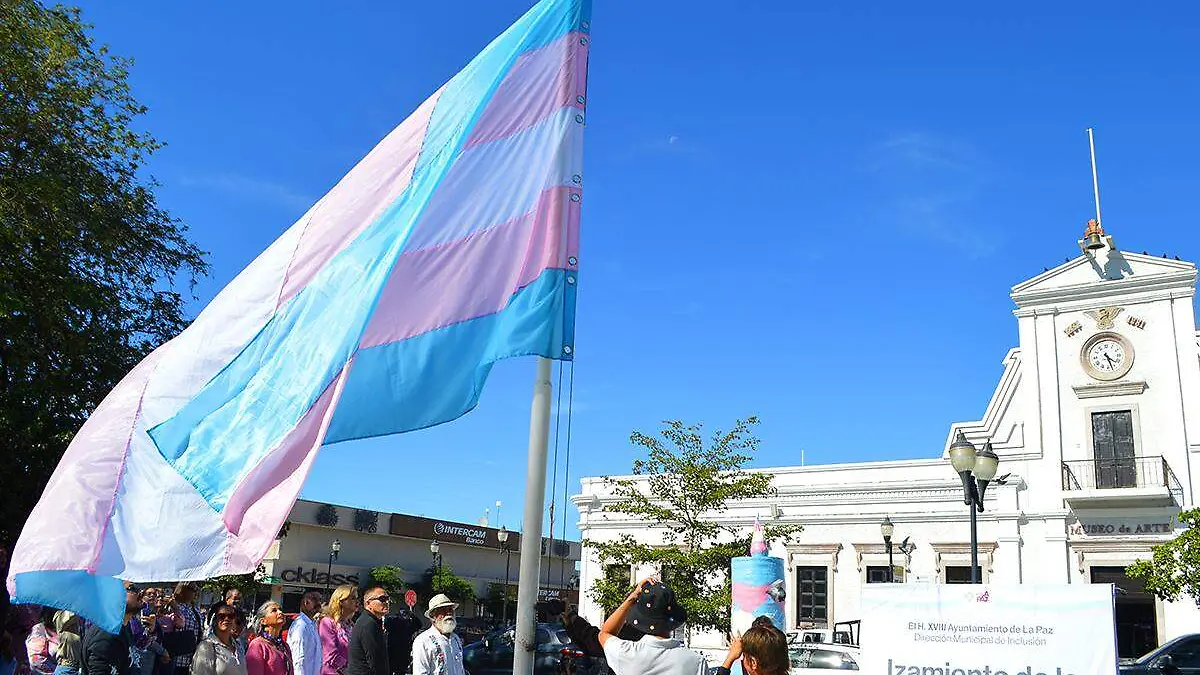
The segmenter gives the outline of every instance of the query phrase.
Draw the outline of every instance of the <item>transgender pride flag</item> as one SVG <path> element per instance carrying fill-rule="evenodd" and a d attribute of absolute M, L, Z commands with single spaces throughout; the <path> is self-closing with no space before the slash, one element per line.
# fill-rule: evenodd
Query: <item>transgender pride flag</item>
<path fill-rule="evenodd" d="M 334 442 L 409 431 L 453 420 L 474 407 L 493 362 L 517 355 L 572 358 L 590 0 L 542 0 L 397 127 L 327 194 L 224 289 L 184 332 L 149 355 L 107 396 L 74 438 L 27 523 L 14 551 L 7 583 L 16 601 L 70 609 L 115 632 L 122 620 L 124 594 L 121 581 L 195 579 L 253 571 L 274 541 L 320 448 Z"/>

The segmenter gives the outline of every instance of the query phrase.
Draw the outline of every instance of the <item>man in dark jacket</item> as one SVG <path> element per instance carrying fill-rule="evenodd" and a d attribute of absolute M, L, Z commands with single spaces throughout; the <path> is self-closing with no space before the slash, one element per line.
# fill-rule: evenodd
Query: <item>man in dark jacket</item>
<path fill-rule="evenodd" d="M 384 622 L 389 650 L 389 657 L 391 668 L 391 675 L 402 675 L 408 671 L 412 661 L 412 647 L 415 636 L 422 630 L 423 624 L 419 617 L 407 609 L 401 609 L 398 615 L 387 617 Z"/>
<path fill-rule="evenodd" d="M 348 660 L 347 675 L 391 675 L 387 640 L 383 625 L 383 617 L 387 615 L 390 605 L 390 598 L 385 589 L 377 586 L 368 589 L 363 595 L 363 611 L 355 623 L 348 644 Z"/>
<path fill-rule="evenodd" d="M 143 604 L 139 590 L 133 583 L 125 582 L 126 602 L 125 614 L 120 632 L 116 634 L 108 633 L 94 623 L 90 624 L 86 631 L 83 642 L 85 675 L 134 675 L 131 659 L 131 651 L 133 640 L 130 624 L 131 619 L 141 611 Z"/>

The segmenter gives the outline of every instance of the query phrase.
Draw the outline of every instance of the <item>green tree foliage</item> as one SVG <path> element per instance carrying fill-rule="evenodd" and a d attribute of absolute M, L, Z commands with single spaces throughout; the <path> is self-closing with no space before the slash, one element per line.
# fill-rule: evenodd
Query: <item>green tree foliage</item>
<path fill-rule="evenodd" d="M 585 541 L 585 545 L 596 550 L 606 571 L 587 592 L 607 613 L 618 607 L 632 588 L 629 569 L 646 564 L 659 570 L 688 612 L 690 628 L 729 631 L 731 605 L 729 571 L 731 558 L 748 554 L 750 534 L 721 524 L 719 516 L 739 500 L 769 498 L 775 494 L 771 473 L 744 470 L 760 443 L 752 431 L 759 419 L 752 417 L 737 421 L 732 430 L 715 432 L 706 443 L 701 425 L 687 425 L 679 421 L 667 421 L 657 437 L 634 431 L 630 442 L 644 449 L 648 456 L 633 462 L 633 473 L 646 479 L 605 479 L 618 502 L 606 506 L 604 510 L 645 521 L 666 546 L 640 541 L 627 534 L 612 542 Z M 798 525 L 764 525 L 767 539 L 788 541 L 802 530 Z"/>
<path fill-rule="evenodd" d="M 426 601 L 434 595 L 442 593 L 448 596 L 452 601 L 462 604 L 474 602 L 477 598 L 474 588 L 471 583 L 455 574 L 451 567 L 443 565 L 439 568 L 435 566 L 426 570 L 417 588 L 419 595 Z"/>
<path fill-rule="evenodd" d="M 133 98 L 127 80 L 129 60 L 110 56 L 106 47 L 95 45 L 77 9 L 44 6 L 35 0 L 0 0 L 0 195 L 0 446 L 7 473 L 0 495 L 0 544 L 12 544 L 73 434 L 112 387 L 151 349 L 184 328 L 184 299 L 175 290 L 177 281 L 190 285 L 207 270 L 203 255 L 185 236 L 186 228 L 160 208 L 152 191 L 155 184 L 140 173 L 147 157 L 162 146 L 152 136 L 134 129 L 133 122 L 147 110 Z"/>
<path fill-rule="evenodd" d="M 201 589 L 210 592 L 220 599 L 228 589 L 235 588 L 241 591 L 243 598 L 248 602 L 252 601 L 260 586 L 267 581 L 265 565 L 259 564 L 254 572 L 237 575 L 226 575 L 207 579 L 201 583 Z"/>
<path fill-rule="evenodd" d="M 386 565 L 372 568 L 370 572 L 370 585 L 382 586 L 392 598 L 393 607 L 400 607 L 403 603 L 403 596 L 406 590 L 406 585 L 403 578 L 404 573 L 401 567 Z"/>
<path fill-rule="evenodd" d="M 1164 600 L 1173 601 L 1184 595 L 1200 600 L 1200 509 L 1191 509 L 1180 513 L 1177 518 L 1180 523 L 1186 525 L 1187 529 L 1172 540 L 1154 547 L 1151 559 L 1138 561 L 1127 567 L 1126 572 L 1130 577 L 1143 580 L 1146 590 Z"/>
<path fill-rule="evenodd" d="M 488 586 L 488 592 L 485 602 L 485 608 L 497 619 L 503 618 L 505 614 L 505 584 L 501 582 L 490 582 Z M 507 587 L 507 618 L 511 622 L 515 617 L 518 593 L 517 584 L 509 583 Z"/>

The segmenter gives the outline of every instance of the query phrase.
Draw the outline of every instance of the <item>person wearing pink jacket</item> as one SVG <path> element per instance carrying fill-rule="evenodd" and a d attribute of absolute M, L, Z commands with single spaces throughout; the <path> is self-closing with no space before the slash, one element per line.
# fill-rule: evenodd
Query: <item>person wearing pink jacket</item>
<path fill-rule="evenodd" d="M 345 675 L 349 657 L 349 640 L 353 627 L 352 618 L 360 607 L 358 590 L 353 585 L 342 585 L 334 590 L 317 625 L 321 643 L 322 662 L 321 675 Z"/>

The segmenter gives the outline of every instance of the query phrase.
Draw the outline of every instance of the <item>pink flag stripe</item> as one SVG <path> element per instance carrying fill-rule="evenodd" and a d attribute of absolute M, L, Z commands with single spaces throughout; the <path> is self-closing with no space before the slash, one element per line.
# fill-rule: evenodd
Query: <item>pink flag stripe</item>
<path fill-rule="evenodd" d="M 464 147 L 469 148 L 501 138 L 531 127 L 563 107 L 583 109 L 586 102 L 585 93 L 588 47 L 580 42 L 587 39 L 580 33 L 569 33 L 555 42 L 521 56 L 496 91 Z"/>
<path fill-rule="evenodd" d="M 294 252 L 278 304 L 282 304 L 310 282 L 321 269 L 373 222 L 408 188 L 422 148 L 429 122 L 442 91 L 440 88 L 353 168 L 309 213 L 309 222 Z"/>
<path fill-rule="evenodd" d="M 560 110 L 530 128 L 487 144 L 477 146 L 462 154 L 444 178 L 416 224 L 405 245 L 405 253 L 457 240 L 473 232 L 515 219 L 532 211 L 543 190 L 552 186 L 574 184 L 575 179 L 582 180 L 580 164 L 583 125 L 574 121 L 574 111 L 568 108 Z"/>
<path fill-rule="evenodd" d="M 577 255 L 580 203 L 571 200 L 571 194 L 579 194 L 578 188 L 561 186 L 544 190 L 533 211 L 508 223 L 472 233 L 461 239 L 434 247 L 402 254 L 383 292 L 375 313 L 360 343 L 360 350 L 412 337 L 433 330 L 502 310 L 516 291 L 534 281 L 547 268 L 568 268 L 568 256 Z M 514 261 L 507 264 L 496 261 Z"/>
<path fill-rule="evenodd" d="M 268 526 L 285 520 L 321 446 L 354 361 L 353 357 L 296 427 L 264 461 L 245 477 L 231 496 L 223 515 L 225 524 L 232 536 L 227 552 L 226 565 L 229 570 L 244 569 L 255 564 L 265 556 L 279 533 Z"/>
<path fill-rule="evenodd" d="M 344 375 L 340 374 L 338 378 L 332 381 L 313 406 L 272 452 L 258 465 L 245 476 L 232 494 L 222 515 L 226 528 L 233 534 L 239 534 L 248 507 L 266 494 L 270 487 L 276 485 L 299 466 L 303 457 L 309 449 L 320 446 L 326 413 L 333 409 L 340 382 Z"/>

